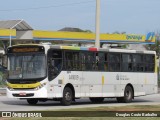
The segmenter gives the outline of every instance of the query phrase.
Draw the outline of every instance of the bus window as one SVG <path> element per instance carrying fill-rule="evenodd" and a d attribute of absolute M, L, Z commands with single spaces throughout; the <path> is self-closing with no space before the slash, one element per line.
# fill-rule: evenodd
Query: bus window
<path fill-rule="evenodd" d="M 73 70 L 79 70 L 77 71 L 81 70 L 81 66 L 80 68 L 81 64 L 80 66 L 79 52 L 74 52 L 72 53 L 73 55 Z"/>
<path fill-rule="evenodd" d="M 129 72 L 133 70 L 132 59 L 132 55 L 128 54 L 122 54 L 122 72 Z"/>
<path fill-rule="evenodd" d="M 107 71 L 107 53 L 98 53 L 98 59 L 99 57 L 98 66 L 98 70 L 105 71 Z"/>
<path fill-rule="evenodd" d="M 81 70 L 81 68 L 80 59 L 78 58 L 80 58 L 79 53 L 80 52 L 76 52 L 72 51 L 74 52 L 70 51 L 66 51 L 65 54 L 65 62 L 66 66 L 65 64 L 65 69 L 71 71 L 72 70 L 73 71 L 77 71 Z"/>
<path fill-rule="evenodd" d="M 144 70 L 144 61 L 143 63 L 144 59 L 143 61 L 143 55 L 139 54 L 135 54 L 134 56 L 133 54 L 133 70 L 139 72 L 143 72 Z"/>
<path fill-rule="evenodd" d="M 145 72 L 154 72 L 155 65 L 154 61 L 155 63 L 155 56 L 153 55 L 144 55 L 144 66 Z"/>
<path fill-rule="evenodd" d="M 81 66 L 81 70 L 86 70 L 86 63 L 85 65 L 86 57 L 86 52 L 81 52 L 80 54 Z"/>
<path fill-rule="evenodd" d="M 62 51 L 58 50 L 60 51 L 56 50 L 50 50 L 48 53 L 48 79 L 51 80 L 52 80 L 56 77 L 57 77 L 60 72 L 62 68 Z"/>
<path fill-rule="evenodd" d="M 94 55 L 96 55 L 92 52 L 88 52 L 86 55 L 86 70 L 90 71 L 91 69 L 91 71 L 94 70 L 95 62 L 96 64 L 96 59 Z"/>
<path fill-rule="evenodd" d="M 79 70 L 77 71 L 81 70 L 81 68 L 79 56 L 79 52 L 75 52 L 67 51 L 65 53 L 65 59 L 66 67 L 65 65 L 66 70 L 72 71 L 70 70 L 74 71 L 76 71 Z"/>
<path fill-rule="evenodd" d="M 66 53 L 65 51 L 65 58 L 66 62 L 65 60 L 66 66 L 66 70 L 70 70 L 69 71 L 73 70 L 73 56 L 72 52 L 67 51 Z"/>
<path fill-rule="evenodd" d="M 116 71 L 114 72 L 118 71 L 116 72 L 120 71 L 120 54 L 116 53 L 110 53 L 109 56 L 109 71 L 113 72 Z"/>

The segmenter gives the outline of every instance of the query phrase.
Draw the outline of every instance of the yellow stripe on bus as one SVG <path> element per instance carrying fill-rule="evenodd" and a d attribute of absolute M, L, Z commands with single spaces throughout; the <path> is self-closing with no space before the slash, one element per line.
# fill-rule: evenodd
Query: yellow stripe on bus
<path fill-rule="evenodd" d="M 35 88 L 41 85 L 39 82 L 38 83 L 32 84 L 15 84 L 7 83 L 8 87 L 13 88 Z"/>
<path fill-rule="evenodd" d="M 104 76 L 102 76 L 102 85 L 104 85 Z"/>
<path fill-rule="evenodd" d="M 158 72 L 157 67 L 158 67 L 157 64 L 157 56 L 155 54 L 155 73 L 157 73 Z"/>

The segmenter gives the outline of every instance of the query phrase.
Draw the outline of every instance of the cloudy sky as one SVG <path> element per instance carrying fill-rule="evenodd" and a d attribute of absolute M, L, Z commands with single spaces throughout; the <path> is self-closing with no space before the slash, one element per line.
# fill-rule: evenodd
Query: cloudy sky
<path fill-rule="evenodd" d="M 23 19 L 35 29 L 42 30 L 51 30 L 55 31 L 65 27 L 73 27 L 80 28 L 86 30 L 86 29 L 90 30 L 94 32 L 95 30 L 95 20 L 96 0 L 0 0 L 1 4 L 0 5 L 0 20 Z M 145 34 L 151 31 L 160 31 L 160 0 L 101 0 L 101 33 L 112 33 L 116 31 L 137 34 Z"/>

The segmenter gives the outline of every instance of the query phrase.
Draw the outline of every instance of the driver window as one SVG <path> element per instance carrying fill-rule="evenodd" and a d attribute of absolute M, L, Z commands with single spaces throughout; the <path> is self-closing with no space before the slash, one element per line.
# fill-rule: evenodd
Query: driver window
<path fill-rule="evenodd" d="M 49 80 L 53 80 L 54 78 L 58 76 L 62 68 L 62 51 L 58 50 L 49 50 L 48 55 L 48 78 Z"/>

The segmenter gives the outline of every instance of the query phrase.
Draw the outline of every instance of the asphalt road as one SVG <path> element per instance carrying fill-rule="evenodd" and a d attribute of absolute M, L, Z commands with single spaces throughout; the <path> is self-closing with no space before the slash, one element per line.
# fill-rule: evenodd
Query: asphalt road
<path fill-rule="evenodd" d="M 160 105 L 160 94 L 153 94 L 155 95 L 151 95 L 138 97 L 135 98 L 132 103 L 127 103 L 129 104 L 123 103 L 117 103 L 116 99 L 106 98 L 104 102 L 105 103 L 97 104 L 93 104 L 89 101 L 90 100 L 85 98 L 83 99 L 79 99 L 70 106 L 62 106 L 59 102 L 51 101 L 44 102 L 40 102 L 36 105 L 30 105 L 25 101 L 27 100 L 11 99 L 10 99 L 5 96 L 0 96 L 0 111 L 25 111 L 48 110 L 57 110 L 61 109 L 76 108 L 92 107 L 109 106 L 118 106 L 135 105 Z"/>

